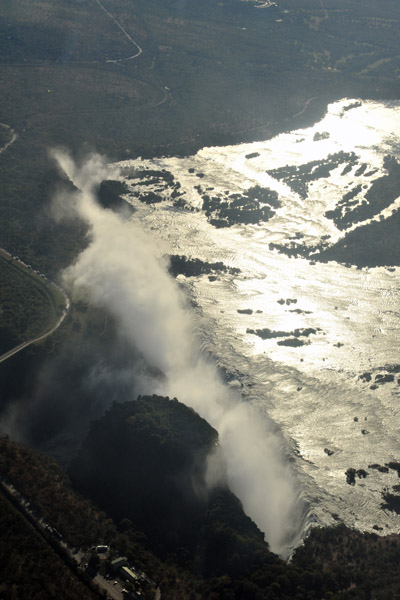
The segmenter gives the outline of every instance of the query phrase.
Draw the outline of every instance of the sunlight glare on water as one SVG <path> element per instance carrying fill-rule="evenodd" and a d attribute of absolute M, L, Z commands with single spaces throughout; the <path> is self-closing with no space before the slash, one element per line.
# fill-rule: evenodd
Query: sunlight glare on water
<path fill-rule="evenodd" d="M 285 243 L 293 236 L 301 234 L 305 243 L 312 245 L 328 235 L 332 242 L 345 234 L 324 214 L 336 206 L 345 192 L 359 185 L 364 194 L 377 178 L 384 174 L 383 159 L 388 154 L 400 159 L 400 105 L 396 103 L 362 102 L 346 99 L 329 106 L 326 116 L 313 127 L 279 135 L 271 140 L 218 148 L 203 148 L 193 157 L 127 161 L 119 164 L 123 173 L 133 169 L 163 169 L 173 174 L 190 210 L 175 207 L 171 199 L 171 189 L 141 184 L 141 180 L 125 178 L 131 190 L 128 200 L 138 209 L 133 218 L 140 219 L 144 228 L 153 232 L 161 254 L 180 254 L 241 269 L 239 274 L 221 273 L 211 280 L 205 275 L 194 278 L 179 276 L 179 282 L 199 307 L 196 313 L 206 346 L 247 401 L 251 402 L 281 427 L 315 518 L 320 524 L 331 524 L 339 520 L 361 529 L 400 532 L 399 516 L 382 506 L 382 492 L 398 483 L 397 471 L 382 472 L 369 466 L 400 459 L 399 414 L 400 386 L 399 335 L 400 319 L 400 269 L 383 267 L 359 269 L 331 262 L 313 264 L 304 258 L 290 258 L 270 248 L 270 243 Z M 269 221 L 257 225 L 241 224 L 216 230 L 203 213 L 199 186 L 213 195 L 242 192 L 257 184 L 277 191 L 282 204 Z M 354 153 L 358 163 L 345 173 L 342 163 L 323 177 L 309 182 L 307 197 L 302 197 L 283 181 L 265 172 L 288 165 L 301 166 L 339 152 Z M 138 202 L 137 195 L 145 190 L 159 193 L 165 202 L 149 205 Z M 357 478 L 355 486 L 347 484 L 345 472 L 350 468 L 367 470 L 367 478 Z M 386 211 L 373 218 L 384 218 L 399 207 L 398 198 Z"/>

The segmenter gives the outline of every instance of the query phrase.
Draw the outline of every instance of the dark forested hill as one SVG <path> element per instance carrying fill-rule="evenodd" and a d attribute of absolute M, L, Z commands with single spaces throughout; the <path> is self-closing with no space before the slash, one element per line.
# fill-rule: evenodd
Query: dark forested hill
<path fill-rule="evenodd" d="M 122 524 L 127 519 L 146 535 L 149 547 L 164 559 L 189 570 L 203 582 L 199 588 L 206 597 L 229 599 L 295 598 L 299 599 L 348 598 L 385 598 L 399 588 L 400 580 L 394 566 L 399 557 L 400 543 L 398 536 L 386 538 L 352 531 L 343 526 L 314 532 L 288 565 L 269 551 L 261 533 L 250 519 L 244 515 L 240 501 L 223 485 L 206 492 L 204 485 L 205 460 L 207 453 L 217 441 L 216 432 L 192 410 L 175 400 L 154 396 L 140 398 L 135 402 L 114 405 L 100 421 L 96 422 L 71 469 L 72 481 Z"/>
<path fill-rule="evenodd" d="M 327 529 L 314 529 L 288 565 L 269 551 L 258 528 L 244 514 L 238 499 L 223 486 L 194 501 L 193 480 L 202 481 L 202 463 L 206 450 L 216 439 L 214 430 L 192 411 L 174 400 L 156 397 L 143 398 L 136 404 L 114 405 L 102 420 L 94 426 L 73 468 L 77 480 L 88 473 L 89 479 L 78 484 L 117 514 L 117 525 L 87 499 L 77 494 L 64 472 L 54 460 L 5 439 L 0 439 L 0 475 L 13 484 L 41 517 L 58 530 L 67 543 L 85 547 L 98 543 L 110 544 L 113 557 L 122 554 L 152 577 L 167 600 L 259 600 L 367 599 L 388 600 L 400 592 L 400 581 L 397 567 L 400 555 L 400 536 L 382 537 L 350 530 L 343 525 Z M 58 598 L 58 581 L 64 581 L 66 598 L 90 596 L 91 590 L 79 591 L 80 583 L 52 555 L 52 551 L 7 498 L 1 499 L 1 590 L 4 598 Z M 157 525 L 183 507 L 182 524 L 167 536 L 161 530 L 159 540 L 153 537 Z M 143 522 L 143 531 L 138 530 L 134 521 L 140 510 L 151 512 L 150 523 Z M 175 490 L 175 507 L 164 494 L 164 485 Z M 117 464 L 123 466 L 123 480 L 110 470 Z M 168 560 L 163 562 L 148 550 L 151 546 Z M 85 471 L 90 463 L 98 468 L 98 473 Z M 195 521 L 197 529 L 186 520 L 191 515 Z M 40 574 L 36 566 L 43 563 Z M 118 481 L 118 487 L 110 487 Z"/>
<path fill-rule="evenodd" d="M 113 405 L 101 420 L 95 422 L 77 458 L 72 464 L 70 471 L 74 484 L 117 520 L 130 519 L 135 527 L 146 534 L 151 548 L 164 558 L 172 554 L 178 562 L 185 565 L 191 563 L 193 569 L 202 573 L 220 575 L 229 570 L 227 564 L 232 556 L 238 552 L 243 563 L 254 558 L 246 557 L 244 542 L 252 544 L 262 552 L 269 553 L 262 534 L 244 513 L 240 503 L 231 493 L 222 479 L 217 488 L 209 490 L 206 484 L 207 457 L 218 442 L 217 432 L 191 409 L 173 399 L 154 396 L 139 398 L 135 401 Z M 242 569 L 237 563 L 237 576 Z M 243 564 L 243 569 L 248 571 L 249 565 Z"/>

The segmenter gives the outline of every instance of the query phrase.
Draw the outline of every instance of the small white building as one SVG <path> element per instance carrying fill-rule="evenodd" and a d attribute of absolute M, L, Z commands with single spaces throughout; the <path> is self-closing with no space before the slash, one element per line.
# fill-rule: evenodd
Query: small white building
<path fill-rule="evenodd" d="M 121 577 L 128 581 L 132 583 L 136 583 L 138 580 L 138 576 L 130 569 L 126 566 L 124 566 L 120 569 Z"/>

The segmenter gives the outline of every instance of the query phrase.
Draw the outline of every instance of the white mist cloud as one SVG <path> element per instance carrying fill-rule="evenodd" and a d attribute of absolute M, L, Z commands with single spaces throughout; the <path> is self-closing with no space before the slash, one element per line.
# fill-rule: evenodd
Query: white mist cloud
<path fill-rule="evenodd" d="M 209 479 L 215 483 L 217 477 L 227 477 L 230 488 L 241 500 L 245 510 L 265 534 L 272 550 L 285 556 L 302 535 L 302 518 L 307 508 L 299 493 L 297 483 L 283 451 L 281 438 L 251 405 L 245 402 L 222 381 L 214 364 L 202 357 L 192 330 L 191 316 L 182 294 L 174 280 L 169 276 L 161 259 L 156 252 L 156 240 L 145 234 L 133 220 L 128 221 L 111 211 L 102 209 L 94 199 L 94 191 L 103 179 L 118 176 L 99 156 L 92 156 L 80 167 L 63 151 L 54 151 L 53 155 L 59 166 L 80 192 L 59 195 L 54 205 L 57 212 L 74 214 L 85 220 L 89 226 L 91 242 L 78 259 L 64 274 L 65 281 L 74 288 L 82 288 L 89 293 L 91 302 L 109 309 L 116 319 L 125 338 L 138 348 L 149 362 L 163 371 L 167 380 L 154 382 L 154 392 L 177 397 L 180 401 L 193 408 L 219 432 L 221 453 L 226 463 L 226 472 L 220 465 L 218 453 L 210 457 Z M 70 207 L 66 209 L 65 204 L 69 199 Z"/>
<path fill-rule="evenodd" d="M 94 196 L 95 187 L 104 179 L 115 175 L 97 156 L 93 157 L 79 170 L 68 155 L 56 150 L 53 155 L 74 185 L 81 190 L 79 196 L 75 193 L 71 194 L 72 208 L 90 227 L 91 244 L 80 255 L 77 262 L 64 272 L 64 280 L 70 287 L 88 290 L 91 302 L 109 309 L 119 322 L 123 335 L 137 347 L 149 362 L 166 372 L 188 360 L 190 354 L 189 317 L 183 308 L 184 300 L 179 290 L 173 283 L 167 272 L 161 268 L 151 242 L 134 222 L 129 222 L 114 212 L 102 209 L 96 202 Z M 69 199 L 65 191 L 62 195 L 63 202 Z M 56 209 L 60 207 L 59 197 L 55 202 Z M 67 212 L 63 205 L 62 214 Z"/>

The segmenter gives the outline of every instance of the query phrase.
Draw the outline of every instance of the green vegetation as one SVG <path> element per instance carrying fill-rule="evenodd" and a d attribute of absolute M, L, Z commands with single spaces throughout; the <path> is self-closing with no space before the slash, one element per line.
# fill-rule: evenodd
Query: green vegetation
<path fill-rule="evenodd" d="M 280 0 L 279 6 L 261 11 L 242 1 L 101 0 L 114 19 L 98 3 L 75 0 L 10 0 L 0 6 L 0 108 L 3 120 L 19 134 L 15 142 L 0 154 L 0 245 L 51 278 L 70 264 L 85 245 L 86 226 L 78 221 L 55 223 L 47 209 L 61 178 L 48 156 L 48 148 L 65 145 L 77 160 L 95 149 L 113 160 L 142 155 L 188 154 L 203 146 L 254 140 L 317 121 L 324 112 L 327 102 L 346 96 L 366 98 L 400 98 L 399 3 L 392 0 L 316 0 Z M 289 566 L 270 553 L 257 528 L 244 514 L 237 499 L 224 487 L 199 500 L 191 487 L 187 497 L 180 484 L 194 474 L 202 482 L 206 450 L 217 441 L 215 432 L 173 401 L 155 400 L 148 406 L 142 402 L 114 405 L 103 420 L 95 424 L 85 444 L 87 459 L 98 463 L 107 479 L 95 482 L 95 472 L 79 484 L 117 517 L 118 527 L 88 501 L 77 496 L 62 470 L 52 461 L 3 439 L 0 445 L 0 469 L 71 543 L 86 544 L 107 541 L 146 571 L 161 585 L 163 598 L 241 600 L 337 598 L 392 598 L 398 586 L 399 538 L 379 538 L 341 528 L 314 532 Z M 93 418 L 98 418 L 114 399 L 132 399 L 135 379 L 125 376 L 141 358 L 117 343 L 115 324 L 105 313 L 88 306 L 77 300 L 60 331 L 38 347 L 29 348 L 0 367 L 1 407 L 4 412 L 13 401 L 19 402 L 18 430 L 31 444 L 43 445 L 59 433 L 72 440 L 63 457 L 69 458 Z M 62 299 L 39 279 L 2 257 L 0 261 L 1 293 L 0 331 L 3 349 L 39 332 L 56 318 Z M 8 588 L 0 591 L 5 598 L 29 598 L 25 575 L 32 573 L 32 595 L 41 584 L 46 591 L 31 597 L 46 598 L 59 596 L 52 586 L 54 561 L 8 502 L 1 498 L 2 558 L 9 547 L 15 550 L 1 573 Z M 331 248 L 320 247 L 319 258 L 366 264 L 400 264 L 399 219 L 398 213 L 384 221 L 358 229 Z M 205 208 L 218 227 L 245 218 L 251 223 L 271 217 L 277 198 L 254 195 L 228 199 L 222 213 L 207 198 Z M 121 188 L 110 182 L 100 189 L 100 199 L 109 206 L 118 207 Z M 46 583 L 36 583 L 32 560 L 23 551 L 21 536 L 26 540 Z M 172 524 L 177 514 L 174 499 L 182 508 L 181 538 L 177 538 Z M 60 571 L 64 597 L 80 597 Z M 93 387 L 88 374 L 99 368 L 101 387 Z M 10 142 L 10 131 L 0 126 L 0 146 Z M 179 264 L 188 270 L 215 268 L 215 265 Z M 82 453 L 75 465 L 75 477 L 86 468 Z M 375 190 L 377 197 L 385 190 L 377 179 Z M 155 193 L 143 197 L 143 201 L 158 201 Z M 168 174 L 161 174 L 167 185 L 175 186 Z M 171 481 L 161 467 L 180 477 Z M 398 502 L 389 495 L 384 499 L 395 508 Z M 296 337 L 279 343 L 301 343 Z M 165 484 L 167 503 L 159 492 Z M 177 435 L 183 428 L 189 437 Z"/>
<path fill-rule="evenodd" d="M 0 438 L 0 473 L 15 485 L 19 492 L 33 503 L 35 510 L 63 535 L 64 539 L 72 546 L 93 545 L 100 540 L 107 544 L 115 533 L 115 529 L 110 522 L 93 507 L 90 502 L 76 495 L 65 473 L 55 460 L 48 456 L 37 454 L 29 449 L 15 444 L 4 438 Z"/>
<path fill-rule="evenodd" d="M 308 337 L 311 335 L 315 335 L 320 331 L 320 328 L 314 329 L 315 328 L 297 329 L 291 332 L 277 331 L 272 330 L 268 328 L 253 330 L 255 329 L 247 329 L 247 333 L 256 335 L 264 340 L 269 339 L 286 337 L 290 335 L 294 336 L 295 338 L 304 337 Z"/>
<path fill-rule="evenodd" d="M 137 372 L 144 373 L 153 378 L 159 377 L 160 373 L 149 368 L 138 353 L 118 335 L 116 323 L 106 310 L 97 309 L 82 298 L 76 298 L 72 303 L 67 315 L 59 328 L 39 344 L 33 344 L 0 364 L 0 409 L 1 419 L 7 421 L 8 408 L 14 406 L 14 425 L 24 442 L 32 446 L 55 454 L 65 465 L 77 450 L 88 429 L 90 421 L 101 416 L 114 399 L 129 399 L 137 395 L 136 382 Z"/>
<path fill-rule="evenodd" d="M 72 463 L 70 472 L 75 485 L 91 497 L 110 514 L 119 521 L 126 517 L 130 519 L 138 529 L 145 532 L 152 547 L 165 558 L 173 552 L 181 553 L 183 561 L 194 558 L 198 535 L 208 503 L 205 481 L 206 458 L 210 450 L 217 442 L 217 433 L 193 411 L 177 401 L 154 396 L 150 397 L 139 397 L 137 401 L 114 404 L 101 420 L 94 423 L 77 459 Z"/>
<path fill-rule="evenodd" d="M 233 267 L 227 267 L 224 263 L 220 262 L 211 263 L 197 259 L 191 259 L 181 255 L 172 255 L 168 257 L 169 259 L 169 273 L 175 277 L 180 274 L 187 276 L 185 277 L 199 276 L 204 274 L 213 275 L 220 273 L 228 273 L 234 275 L 240 274 L 240 269 Z"/>
<path fill-rule="evenodd" d="M 4 127 L 1 126 L 1 123 L 0 126 L 0 148 L 4 146 L 11 141 L 12 136 L 8 128 Z"/>
<path fill-rule="evenodd" d="M 71 471 L 75 484 L 118 520 L 121 525 L 127 520 L 145 533 L 147 545 L 159 556 L 180 568 L 184 565 L 197 579 L 198 592 L 206 598 L 236 599 L 291 598 L 303 599 L 336 598 L 369 598 L 368 593 L 374 593 L 376 598 L 385 598 L 398 583 L 398 573 L 394 572 L 386 579 L 382 559 L 374 565 L 381 553 L 390 565 L 394 565 L 400 553 L 400 537 L 379 538 L 375 535 L 354 532 L 342 526 L 325 530 L 313 530 L 305 545 L 297 551 L 291 564 L 286 564 L 271 553 L 254 523 L 245 515 L 237 498 L 223 486 L 205 494 L 204 483 L 205 455 L 217 441 L 216 432 L 192 410 L 174 400 L 154 396 L 138 398 L 136 402 L 114 404 L 102 419 L 94 424 Z M 364 572 L 363 556 L 368 564 L 368 576 Z M 364 476 L 360 469 L 357 476 Z"/>
<path fill-rule="evenodd" d="M 314 122 L 322 115 L 327 102 L 343 96 L 377 97 L 399 97 L 399 5 L 389 0 L 380 3 L 336 0 L 324 10 L 315 0 L 282 0 L 277 7 L 257 11 L 251 4 L 235 0 L 219 3 L 212 0 L 181 2 L 154 0 L 139 0 L 133 5 L 128 0 L 104 1 L 104 6 L 144 51 L 134 59 L 125 60 L 139 51 L 99 4 L 62 0 L 58 3 L 12 0 L 1 7 L 0 48 L 1 118 L 19 133 L 17 141 L 0 156 L 1 197 L 0 202 L 0 244 L 46 274 L 53 275 L 70 262 L 82 246 L 85 228 L 77 224 L 54 224 L 45 210 L 59 178 L 48 159 L 47 150 L 54 145 L 64 145 L 77 155 L 93 149 L 107 154 L 111 159 L 129 156 L 193 152 L 201 146 L 263 138 L 281 130 Z M 308 108 L 303 111 L 307 99 L 315 97 Z"/>
<path fill-rule="evenodd" d="M 256 185 L 250 188 L 241 194 L 235 193 L 230 195 L 226 194 L 222 200 L 217 197 L 211 197 L 207 194 L 203 194 L 200 186 L 197 187 L 199 194 L 202 194 L 203 203 L 202 207 L 211 224 L 217 227 L 229 227 L 236 224 L 245 223 L 250 223 L 255 224 L 261 221 L 268 221 L 276 213 L 273 209 L 281 206 L 277 192 Z"/>
<path fill-rule="evenodd" d="M 41 277 L 34 274 L 27 268 L 0 251 L 0 355 L 21 343 L 42 335 L 56 323 L 65 305 L 65 299 L 60 291 L 46 283 Z"/>
<path fill-rule="evenodd" d="M 374 217 L 386 208 L 387 208 L 398 198 L 400 191 L 400 166 L 393 157 L 387 156 L 383 160 L 383 165 L 387 173 L 373 181 L 372 185 L 364 196 L 363 200 L 360 204 L 355 201 L 351 202 L 353 197 L 361 192 L 362 188 L 361 184 L 343 196 L 342 200 L 335 209 L 326 213 L 327 218 L 332 218 L 339 229 L 345 229 L 352 225 Z M 363 165 L 356 173 L 358 176 L 360 170 L 365 171 L 366 165 Z"/>
<path fill-rule="evenodd" d="M 77 579 L 60 558 L 33 527 L 0 491 L 0 526 L 1 530 L 0 543 L 0 595 L 5 600 L 47 600 L 61 597 L 66 600 L 93 600 L 99 596 Z"/>
<path fill-rule="evenodd" d="M 123 526 L 126 519 L 145 535 L 146 545 L 162 559 L 203 578 L 202 592 L 208 599 L 210 593 L 219 591 L 215 598 L 255 598 L 260 589 L 247 581 L 253 572 L 263 572 L 265 580 L 271 583 L 286 570 L 285 563 L 269 551 L 262 534 L 250 518 L 245 515 L 238 499 L 228 490 L 223 482 L 211 491 L 205 485 L 206 458 L 218 440 L 216 432 L 192 410 L 173 399 L 153 397 L 139 397 L 136 401 L 113 405 L 101 420 L 94 423 L 88 436 L 70 470 L 73 483 Z"/>
<path fill-rule="evenodd" d="M 398 211 L 382 221 L 374 222 L 357 228 L 346 235 L 346 237 L 330 247 L 320 249 L 315 257 L 319 260 L 326 261 L 335 260 L 339 262 L 356 265 L 360 267 L 389 266 L 395 266 L 400 264 L 400 242 L 398 234 L 400 226 L 400 214 Z"/>
<path fill-rule="evenodd" d="M 336 527 L 325 529 L 313 529 L 305 545 L 296 552 L 293 562 L 293 567 L 304 569 L 306 573 L 311 573 L 320 567 L 319 589 L 331 589 L 331 595 L 324 595 L 325 598 L 339 599 L 363 599 L 374 598 L 381 600 L 393 598 L 400 588 L 400 576 L 396 565 L 400 557 L 400 542 L 398 536 L 391 536 L 381 537 L 375 534 L 363 534 L 357 531 L 348 530 L 343 524 Z M 307 596 L 307 598 L 321 597 L 317 594 Z M 338 589 L 342 590 L 339 594 Z"/>
<path fill-rule="evenodd" d="M 35 514 L 45 520 L 52 528 L 56 528 L 65 542 L 71 546 L 87 548 L 100 543 L 111 544 L 111 556 L 125 555 L 131 563 L 143 570 L 163 587 L 163 596 L 168 600 L 190 598 L 190 590 L 193 585 L 192 578 L 177 568 L 162 564 L 156 557 L 143 547 L 144 534 L 136 530 L 126 518 L 118 531 L 113 521 L 86 499 L 78 495 L 72 487 L 69 479 L 55 460 L 12 442 L 5 438 L 0 438 L 0 476 L 11 482 L 24 497 L 29 500 Z M 9 558 L 10 546 L 6 543 L 15 541 L 16 545 L 13 557 L 14 573 L 6 559 L 3 564 L 2 581 L 9 582 L 17 589 L 20 584 L 24 591 L 26 578 L 30 576 L 40 581 L 48 595 L 26 596 L 22 593 L 7 597 L 20 599 L 31 598 L 59 598 L 59 592 L 53 588 L 59 581 L 53 574 L 53 568 L 64 565 L 59 559 L 55 560 L 49 548 L 37 534 L 9 504 L 5 504 L 1 513 L 3 526 L 0 546 L 3 558 Z M 42 567 L 41 573 L 33 573 L 32 569 L 42 564 L 42 555 L 47 552 L 49 564 Z M 32 547 L 24 543 L 20 536 L 25 534 L 29 526 L 27 540 L 33 536 L 36 540 Z M 65 567 L 60 569 L 60 578 L 65 577 Z M 26 573 L 18 566 L 26 564 L 27 569 Z M 39 554 L 32 560 L 37 547 Z M 154 597 L 145 595 L 146 600 Z M 75 597 L 66 595 L 66 599 Z M 82 598 L 91 597 L 83 594 Z"/>
<path fill-rule="evenodd" d="M 337 153 L 330 155 L 324 160 L 314 160 L 300 166 L 286 166 L 267 171 L 269 175 L 279 180 L 283 180 L 290 188 L 302 198 L 306 199 L 308 195 L 308 183 L 321 178 L 329 177 L 331 171 L 335 169 L 341 164 L 346 163 L 345 169 L 350 169 L 357 163 L 357 156 L 353 153 L 347 153 L 342 151 Z"/>
<path fill-rule="evenodd" d="M 109 180 L 101 182 L 99 189 L 97 193 L 97 198 L 99 203 L 103 208 L 110 209 L 118 211 L 124 206 L 131 206 L 123 202 L 121 195 L 127 192 L 127 186 L 121 182 L 117 181 Z"/>
<path fill-rule="evenodd" d="M 259 530 L 244 514 L 238 499 L 223 486 L 195 500 L 193 482 L 201 482 L 207 447 L 216 443 L 216 432 L 191 410 L 176 401 L 152 396 L 140 398 L 137 403 L 115 404 L 100 422 L 95 423 L 74 466 L 75 476 L 88 474 L 90 479 L 78 483 L 118 515 L 116 524 L 88 500 L 78 495 L 63 471 L 53 459 L 36 453 L 4 438 L 0 439 L 0 471 L 31 503 L 36 513 L 57 529 L 69 544 L 89 547 L 103 542 L 111 546 L 111 557 L 125 555 L 130 563 L 143 570 L 160 586 L 162 596 L 169 600 L 270 600 L 280 598 L 284 600 L 346 600 L 389 599 L 399 590 L 400 582 L 397 566 L 400 556 L 400 536 L 381 537 L 350 530 L 343 525 L 326 529 L 314 529 L 288 565 L 270 552 Z M 25 526 L 16 523 L 15 509 L 2 503 L 2 540 L 13 542 L 15 564 L 30 565 L 31 548 L 38 549 L 40 562 L 48 560 L 50 569 L 43 567 L 40 577 L 43 586 L 52 584 L 54 563 L 45 557 L 47 550 L 37 540 L 22 546 L 18 540 L 21 533 L 25 536 Z M 176 536 L 176 526 L 162 540 L 164 532 L 159 529 L 160 539 L 154 532 L 167 517 L 179 513 L 179 527 L 186 530 L 186 536 Z M 2 569 L 14 586 L 22 585 L 26 573 L 16 569 L 12 574 L 6 561 Z M 151 512 L 151 519 L 143 521 L 144 531 L 135 526 L 141 511 Z M 175 505 L 169 501 L 171 488 L 174 492 Z M 195 518 L 197 528 L 191 523 L 189 511 Z M 89 465 L 99 467 L 97 476 Z M 48 590 L 47 598 L 58 597 Z M 167 562 L 160 562 L 160 556 L 167 557 Z M 99 566 L 99 561 L 91 560 L 92 564 Z M 123 477 L 117 477 L 122 467 Z"/>

